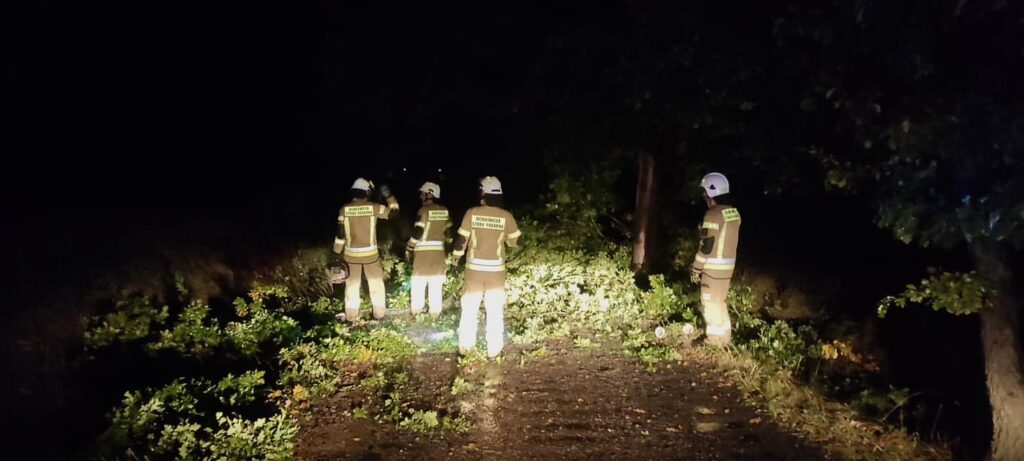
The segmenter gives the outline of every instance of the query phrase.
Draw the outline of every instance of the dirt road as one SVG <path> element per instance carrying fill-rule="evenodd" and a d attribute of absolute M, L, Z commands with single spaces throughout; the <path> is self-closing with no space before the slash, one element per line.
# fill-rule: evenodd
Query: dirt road
<path fill-rule="evenodd" d="M 297 453 L 301 460 L 374 460 L 461 459 L 654 460 L 666 459 L 712 460 L 769 459 L 773 460 L 824 459 L 821 450 L 780 429 L 755 409 L 741 403 L 735 389 L 706 366 L 692 361 L 661 367 L 653 374 L 612 346 L 578 349 L 568 342 L 552 342 L 531 354 L 512 348 L 506 351 L 506 363 L 490 363 L 459 370 L 455 356 L 436 354 L 419 355 L 408 367 L 418 384 L 417 398 L 467 416 L 474 425 L 466 434 L 449 431 L 420 434 L 371 419 L 354 419 L 350 413 L 359 404 L 352 394 L 344 392 L 314 407 L 304 422 Z M 472 391 L 452 397 L 451 384 L 457 375 L 476 385 Z"/>

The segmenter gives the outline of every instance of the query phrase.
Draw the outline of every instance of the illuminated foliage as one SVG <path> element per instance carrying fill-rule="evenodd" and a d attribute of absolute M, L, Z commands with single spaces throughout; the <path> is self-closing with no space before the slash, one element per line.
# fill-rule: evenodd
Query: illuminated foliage
<path fill-rule="evenodd" d="M 230 373 L 225 377 L 216 383 L 211 390 L 222 404 L 230 406 L 253 403 L 257 397 L 257 391 L 265 385 L 264 377 L 266 372 L 262 370 L 252 370 L 242 374 L 237 377 Z"/>
<path fill-rule="evenodd" d="M 201 380 L 194 380 L 188 383 L 178 380 L 160 389 L 130 392 L 126 393 L 122 402 L 111 414 L 111 426 L 101 437 L 104 454 L 109 457 L 132 458 L 134 453 L 143 453 L 180 459 L 290 459 L 298 429 L 293 420 L 283 413 L 267 418 L 248 419 L 219 411 L 211 414 L 202 403 L 214 394 L 238 396 L 237 390 L 251 394 L 254 387 L 262 386 L 262 372 L 256 372 L 236 378 L 230 375 L 215 386 L 211 386 Z"/>
<path fill-rule="evenodd" d="M 940 272 L 931 268 L 931 275 L 916 285 L 912 284 L 907 285 L 905 290 L 897 296 L 888 296 L 881 301 L 878 307 L 878 315 L 883 318 L 892 307 L 904 308 L 911 303 L 928 305 L 937 311 L 942 311 L 956 315 L 974 314 L 991 305 L 993 294 L 993 289 L 975 273 L 960 273 Z"/>
<path fill-rule="evenodd" d="M 224 333 L 234 348 L 244 355 L 253 355 L 257 353 L 262 345 L 270 344 L 276 346 L 289 344 L 297 340 L 301 332 L 297 321 L 291 317 L 266 309 L 259 300 L 248 304 L 242 299 L 236 299 L 234 304 L 237 316 L 243 321 L 229 322 L 225 328 Z"/>
<path fill-rule="evenodd" d="M 748 287 L 740 285 L 734 287 L 729 294 L 729 304 L 735 341 L 738 348 L 763 361 L 776 364 L 790 371 L 797 371 L 806 361 L 821 358 L 822 344 L 815 330 L 807 325 L 794 328 L 790 323 L 780 320 L 769 321 L 756 314 L 760 307 L 752 290 Z"/>
<path fill-rule="evenodd" d="M 117 342 L 131 342 L 148 337 L 153 329 L 160 326 L 165 322 L 169 315 L 167 306 L 158 309 L 152 306 L 148 298 L 126 294 L 122 293 L 116 301 L 112 311 L 86 320 L 87 330 L 84 336 L 84 341 L 87 347 L 94 348 L 102 348 Z"/>
<path fill-rule="evenodd" d="M 163 330 L 159 334 L 158 340 L 148 345 L 150 351 L 171 350 L 200 357 L 211 353 L 213 349 L 219 345 L 222 339 L 222 332 L 214 319 L 208 319 L 210 309 L 207 305 L 194 301 L 182 310 L 172 328 Z"/>

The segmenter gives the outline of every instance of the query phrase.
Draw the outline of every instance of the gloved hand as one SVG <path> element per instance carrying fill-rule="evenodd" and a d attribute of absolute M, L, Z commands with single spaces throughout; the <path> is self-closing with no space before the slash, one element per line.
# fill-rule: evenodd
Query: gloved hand
<path fill-rule="evenodd" d="M 700 281 L 702 273 L 701 271 L 696 269 L 692 269 L 691 271 L 691 275 L 690 280 L 694 283 L 699 285 Z"/>
<path fill-rule="evenodd" d="M 391 196 L 391 192 L 389 187 L 386 185 L 381 185 L 378 189 L 382 197 L 387 198 Z"/>
<path fill-rule="evenodd" d="M 340 243 L 335 242 L 333 246 L 333 253 L 336 255 L 340 254 L 343 250 L 343 244 L 338 244 Z"/>
<path fill-rule="evenodd" d="M 413 257 L 413 250 L 409 248 L 406 248 L 405 253 L 405 255 L 406 259 L 411 261 Z"/>
<path fill-rule="evenodd" d="M 458 266 L 461 257 L 460 257 L 453 255 L 452 255 L 450 259 L 450 262 L 452 266 Z"/>

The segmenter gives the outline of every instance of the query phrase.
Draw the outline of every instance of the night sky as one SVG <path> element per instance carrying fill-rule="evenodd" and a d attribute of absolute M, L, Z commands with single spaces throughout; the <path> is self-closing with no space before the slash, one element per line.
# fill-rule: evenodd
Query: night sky
<path fill-rule="evenodd" d="M 346 199 L 349 185 L 359 175 L 390 184 L 407 206 L 415 205 L 415 190 L 425 179 L 440 182 L 450 203 L 470 204 L 478 177 L 495 174 L 505 180 L 510 204 L 533 203 L 545 186 L 539 179 L 547 130 L 546 115 L 529 106 L 537 63 L 551 33 L 564 32 L 578 23 L 568 10 L 540 4 L 503 7 L 337 2 L 268 4 L 259 2 L 146 4 L 127 2 L 95 4 L 39 2 L 21 7 L 11 29 L 15 46 L 5 63 L 12 141 L 4 181 L 9 221 L 6 231 L 22 244 L 12 248 L 19 266 L 81 258 L 82 254 L 109 252 L 120 237 L 142 229 L 189 221 L 227 221 L 254 231 L 280 232 L 283 225 L 304 239 L 329 238 L 331 216 Z M 603 18 L 615 17 L 612 10 L 598 10 Z"/>
<path fill-rule="evenodd" d="M 35 4 L 27 9 L 14 60 L 6 62 L 20 151 L 28 162 L 16 176 L 30 180 L 31 200 L 58 207 L 72 196 L 78 207 L 177 207 L 191 201 L 185 208 L 215 206 L 268 194 L 300 197 L 336 191 L 359 175 L 381 176 L 394 169 L 465 171 L 469 182 L 480 174 L 527 171 L 540 156 L 542 131 L 535 121 L 517 115 L 523 91 L 544 44 L 544 29 L 558 27 L 554 12 L 526 7 L 480 11 L 473 8 L 405 5 L 320 3 L 273 5 L 244 2 L 226 5 L 186 4 L 140 6 L 128 2 L 97 7 L 78 4 Z"/>

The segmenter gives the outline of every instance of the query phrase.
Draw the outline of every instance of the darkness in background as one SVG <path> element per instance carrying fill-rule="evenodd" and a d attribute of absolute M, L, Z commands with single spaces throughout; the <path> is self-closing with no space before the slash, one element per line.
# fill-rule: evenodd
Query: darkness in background
<path fill-rule="evenodd" d="M 43 275 L 49 276 L 53 266 L 100 259 L 123 236 L 142 228 L 171 226 L 184 221 L 226 221 L 245 229 L 246 234 L 319 240 L 330 234 L 331 219 L 355 177 L 365 176 L 390 185 L 408 206 L 422 180 L 440 181 L 449 200 L 474 193 L 474 180 L 490 173 L 529 189 L 540 166 L 539 122 L 505 116 L 545 38 L 541 31 L 524 35 L 521 24 L 535 15 L 530 9 L 483 11 L 491 19 L 471 22 L 451 14 L 459 8 L 341 2 L 280 5 L 256 3 L 145 5 L 126 3 L 101 5 L 47 3 L 24 7 L 15 30 L 17 57 L 6 66 L 16 136 L 4 186 L 13 237 L 13 257 L 20 267 L 44 260 Z M 326 221 L 325 226 L 311 227 L 308 221 Z M 513 204 L 517 187 L 509 187 Z"/>

